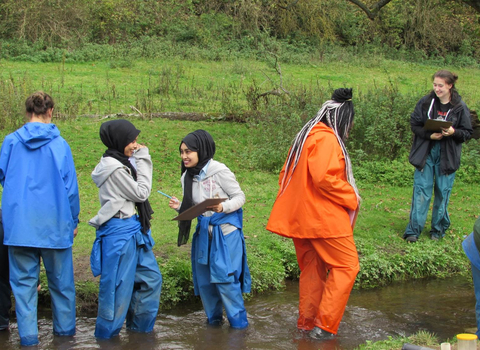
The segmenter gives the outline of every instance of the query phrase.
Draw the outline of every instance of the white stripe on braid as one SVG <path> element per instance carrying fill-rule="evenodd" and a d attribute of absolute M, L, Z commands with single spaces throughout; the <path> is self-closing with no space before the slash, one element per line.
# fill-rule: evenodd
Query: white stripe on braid
<path fill-rule="evenodd" d="M 349 119 L 344 132 L 345 134 L 340 136 L 337 127 L 338 112 L 343 103 L 340 103 L 333 100 L 327 100 L 322 106 L 315 117 L 305 124 L 303 128 L 297 134 L 294 140 L 288 155 L 285 167 L 284 174 L 280 188 L 279 197 L 283 194 L 290 182 L 294 172 L 298 164 L 303 148 L 305 142 L 310 132 L 316 124 L 322 121 L 332 129 L 341 147 L 345 159 L 346 167 L 346 174 L 347 180 L 354 190 L 359 201 L 360 201 L 360 198 L 353 174 L 352 167 L 349 155 L 344 143 L 343 140 L 347 138 L 347 134 L 350 129 L 350 125 L 353 119 Z"/>

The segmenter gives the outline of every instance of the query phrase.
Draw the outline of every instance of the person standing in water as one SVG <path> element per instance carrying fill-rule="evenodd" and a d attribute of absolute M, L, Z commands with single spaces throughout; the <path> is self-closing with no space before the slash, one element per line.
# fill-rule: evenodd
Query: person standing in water
<path fill-rule="evenodd" d="M 299 316 L 296 328 L 309 332 L 310 337 L 321 340 L 330 339 L 336 335 L 359 269 L 359 260 L 353 237 L 353 230 L 360 200 L 345 142 L 353 125 L 354 113 L 352 98 L 352 89 L 338 89 L 333 92 L 332 98 L 324 103 L 316 116 L 309 121 L 296 136 L 291 147 L 279 178 L 280 187 L 267 224 L 267 230 L 285 237 L 292 238 L 296 251 L 298 263 L 301 271 L 299 285 Z"/>
<path fill-rule="evenodd" d="M 21 346 L 38 345 L 37 305 L 38 295 L 37 290 L 41 258 L 45 267 L 52 304 L 54 335 L 71 336 L 75 334 L 76 317 L 74 276 L 72 252 L 73 240 L 77 233 L 78 216 L 80 208 L 77 179 L 71 149 L 65 140 L 61 137 L 58 128 L 51 123 L 55 101 L 45 92 L 37 92 L 26 98 L 26 114 L 29 120 L 24 126 L 6 137 L 2 145 L 0 157 L 0 181 L 3 187 L 2 204 L 2 215 L 4 231 L 4 243 L 8 248 L 10 283 L 15 299 L 15 307 Z"/>
<path fill-rule="evenodd" d="M 127 330 L 146 333 L 153 330 L 159 306 L 162 282 L 162 276 L 152 249 L 154 242 L 151 236 L 150 221 L 153 212 L 148 200 L 152 186 L 152 161 L 147 147 L 137 143 L 139 132 L 132 123 L 126 120 L 119 119 L 103 123 L 100 128 L 100 138 L 107 149 L 92 173 L 92 179 L 99 189 L 99 198 L 101 207 L 96 216 L 89 221 L 90 225 L 96 228 L 96 236 L 91 255 L 91 266 L 94 276 L 101 275 L 100 281 L 98 309 L 95 332 L 96 337 L 106 339 L 118 335 L 126 319 Z"/>
<path fill-rule="evenodd" d="M 243 212 L 242 207 L 245 202 L 245 196 L 238 183 L 232 171 L 225 165 L 213 159 L 215 152 L 215 143 L 211 135 L 203 130 L 197 130 L 187 135 L 181 142 L 179 148 L 182 161 L 181 166 L 182 174 L 183 200 L 181 204 L 176 197 L 172 197 L 169 203 L 170 208 L 177 210 L 181 213 L 195 205 L 209 198 L 227 198 L 224 202 L 208 208 L 209 210 L 198 217 L 198 221 L 192 241 L 192 252 L 191 256 L 194 287 L 195 295 L 200 295 L 209 324 L 217 325 L 222 323 L 224 306 L 231 327 L 239 329 L 248 327 L 247 313 L 244 304 L 242 293 L 250 293 L 251 281 L 247 260 L 245 240 L 243 233 Z M 191 221 L 179 221 L 179 231 L 178 246 L 185 244 L 189 238 Z"/>

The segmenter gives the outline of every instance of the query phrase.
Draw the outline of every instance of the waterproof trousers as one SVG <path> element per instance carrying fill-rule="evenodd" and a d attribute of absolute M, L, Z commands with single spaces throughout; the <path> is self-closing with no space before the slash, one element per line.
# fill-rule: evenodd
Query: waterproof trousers
<path fill-rule="evenodd" d="M 471 267 L 473 280 L 475 296 L 476 298 L 476 303 L 475 308 L 476 316 L 477 330 L 476 334 L 480 339 L 480 271 L 472 262 Z"/>
<path fill-rule="evenodd" d="M 404 238 L 411 236 L 419 237 L 425 225 L 432 195 L 432 190 L 434 193 L 434 201 L 432 211 L 431 227 L 430 236 L 433 238 L 442 238 L 450 225 L 449 213 L 447 209 L 452 188 L 454 183 L 455 173 L 447 175 L 440 172 L 440 167 L 441 151 L 440 142 L 436 142 L 428 156 L 423 170 L 416 169 L 414 175 L 414 180 L 412 202 L 410 214 L 410 219 L 404 234 Z"/>
<path fill-rule="evenodd" d="M 222 283 L 212 283 L 212 275 L 210 265 L 211 261 L 207 265 L 199 263 L 197 258 L 191 259 L 194 265 L 193 270 L 195 274 L 194 279 L 196 280 L 197 286 L 209 324 L 221 324 L 223 316 L 223 306 L 231 327 L 240 329 L 248 326 L 247 313 L 244 304 L 242 293 L 242 286 L 239 279 L 243 268 L 244 250 L 244 242 L 242 230 L 235 230 L 224 237 L 233 271 L 233 277 L 232 282 Z M 194 247 L 197 245 L 198 235 L 196 235 L 192 243 L 192 252 L 196 251 Z M 209 252 L 211 248 L 211 244 L 209 244 Z"/>
<path fill-rule="evenodd" d="M 42 258 L 48 281 L 48 286 L 51 297 L 53 320 L 53 331 L 55 335 L 66 336 L 71 336 L 75 334 L 76 315 L 75 304 L 75 292 L 72 253 L 72 248 L 62 249 L 55 249 L 8 246 L 9 260 L 10 283 L 15 299 L 15 307 L 20 341 L 22 346 L 34 345 L 38 343 L 37 307 L 38 295 L 37 289 L 40 266 L 40 258 Z"/>
<path fill-rule="evenodd" d="M 312 330 L 315 326 L 333 334 L 337 334 L 338 328 L 344 312 L 359 269 L 359 262 L 356 248 L 352 235 L 347 237 L 323 239 L 293 239 L 296 251 L 298 263 L 301 271 L 299 285 L 299 315 L 297 327 L 303 330 Z"/>
<path fill-rule="evenodd" d="M 0 330 L 8 329 L 9 323 L 9 314 L 11 306 L 11 289 L 9 279 L 8 247 L 3 244 L 4 233 L 1 216 L 1 208 L 0 211 Z"/>
<path fill-rule="evenodd" d="M 139 233 L 136 235 L 131 235 L 127 238 L 123 235 L 120 240 L 114 233 L 101 238 L 102 255 L 101 262 L 102 267 L 99 292 L 98 316 L 96 322 L 95 336 L 99 338 L 108 339 L 119 334 L 125 320 L 127 329 L 138 332 L 152 332 L 159 306 L 162 282 L 162 277 L 152 249 L 146 250 L 144 245 L 138 245 L 138 239 L 143 235 Z"/>

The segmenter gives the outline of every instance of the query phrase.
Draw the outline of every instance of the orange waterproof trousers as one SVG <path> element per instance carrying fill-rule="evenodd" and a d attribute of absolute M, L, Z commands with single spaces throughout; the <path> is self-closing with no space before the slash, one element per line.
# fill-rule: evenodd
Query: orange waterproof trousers
<path fill-rule="evenodd" d="M 347 304 L 349 296 L 354 284 L 356 276 L 359 270 L 359 264 L 357 251 L 352 235 L 347 237 L 323 239 L 293 239 L 297 255 L 297 259 L 301 272 L 299 286 L 299 316 L 297 327 L 304 330 L 311 330 L 316 326 L 336 335 Z"/>

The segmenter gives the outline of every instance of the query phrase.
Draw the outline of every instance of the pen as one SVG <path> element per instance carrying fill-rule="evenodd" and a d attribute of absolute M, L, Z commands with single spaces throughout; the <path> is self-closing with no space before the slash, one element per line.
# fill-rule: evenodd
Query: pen
<path fill-rule="evenodd" d="M 158 190 L 157 192 L 163 195 L 164 196 L 169 198 L 172 199 L 172 197 Z"/>

